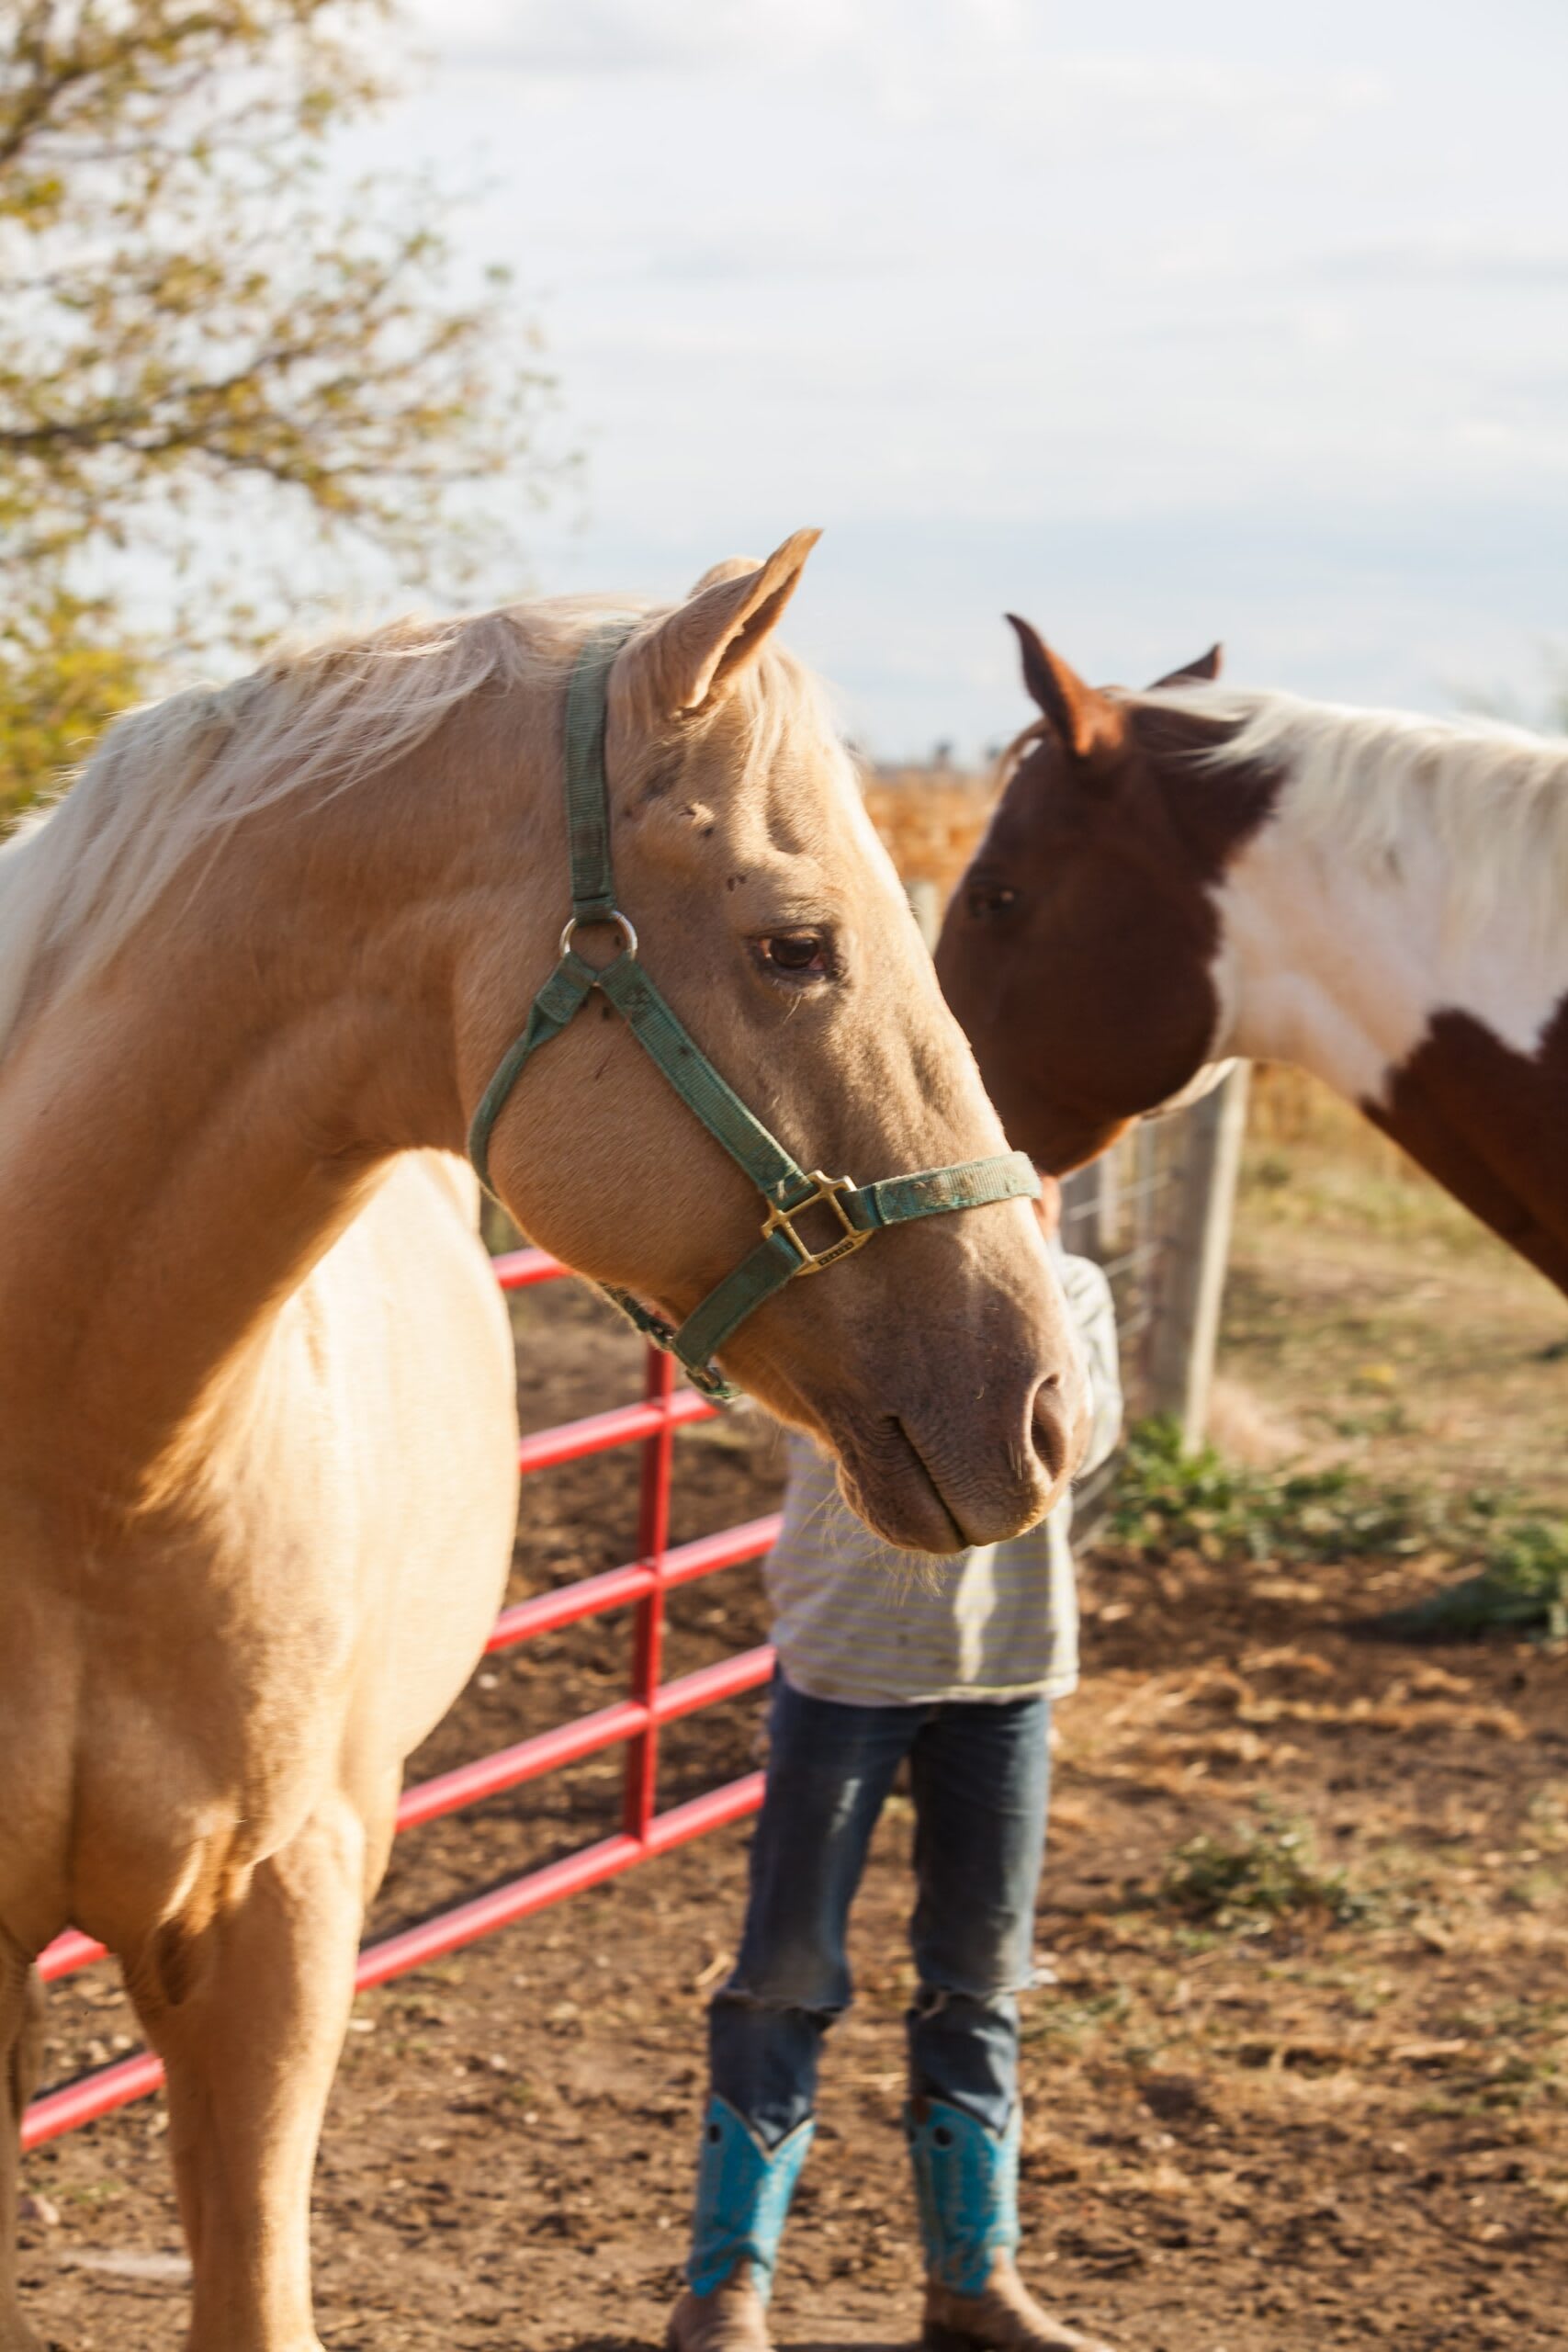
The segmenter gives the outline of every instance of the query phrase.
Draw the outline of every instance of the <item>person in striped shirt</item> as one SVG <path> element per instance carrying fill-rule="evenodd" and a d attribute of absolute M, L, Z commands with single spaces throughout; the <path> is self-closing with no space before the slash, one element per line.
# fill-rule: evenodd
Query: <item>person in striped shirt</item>
<path fill-rule="evenodd" d="M 1047 1821 L 1049 1708 L 1077 1683 L 1077 1619 L 1068 1499 L 1025 1536 L 935 1561 L 897 1550 L 870 1532 L 840 1502 L 829 1462 L 792 1435 L 783 1529 L 764 1567 L 779 1665 L 772 1695 L 765 1793 L 750 1856 L 749 1904 L 738 1959 L 709 2009 L 710 2096 L 703 2131 L 686 2287 L 671 2318 L 667 2352 L 770 2352 L 766 2304 L 787 2208 L 811 2139 L 818 2059 L 825 2035 L 852 1997 L 844 1934 L 872 1834 L 898 1768 L 908 1762 L 916 1815 L 915 1996 L 907 2018 L 909 2094 L 905 2118 L 926 2262 L 925 2344 L 958 2352 L 1105 2352 L 1050 2318 L 1028 2292 L 1017 2270 L 1018 1995 L 1031 1983 L 1033 1922 Z M 1059 1249 L 1059 1193 L 1045 1179 L 1041 1208 L 1091 1380 L 1094 1430 L 1080 1477 L 1106 1460 L 1121 1431 L 1122 1402 L 1111 1295 L 1100 1268 Z"/>

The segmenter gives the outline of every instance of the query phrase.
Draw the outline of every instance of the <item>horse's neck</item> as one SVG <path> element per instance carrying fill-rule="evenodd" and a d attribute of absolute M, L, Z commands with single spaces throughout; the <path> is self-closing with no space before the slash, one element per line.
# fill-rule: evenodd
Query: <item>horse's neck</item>
<path fill-rule="evenodd" d="M 1287 780 L 1272 815 L 1235 856 L 1216 891 L 1222 939 L 1215 975 L 1222 1010 L 1215 1053 L 1294 1062 L 1354 1101 L 1378 1106 L 1443 1009 L 1465 1010 L 1521 1051 L 1531 1051 L 1544 1014 L 1568 984 L 1568 955 L 1516 936 L 1505 893 L 1489 922 L 1457 917 L 1456 878 L 1433 831 L 1412 826 L 1393 855 L 1375 861 L 1335 854 L 1330 842 L 1302 827 Z"/>
<path fill-rule="evenodd" d="M 1390 1064 L 1402 1058 L 1425 1023 L 1430 984 L 1419 943 L 1413 942 L 1404 895 L 1391 878 L 1372 886 L 1360 877 L 1330 875 L 1316 846 L 1302 842 L 1283 806 L 1231 863 L 1218 889 L 1222 943 L 1217 972 L 1222 1015 L 1214 1056 L 1232 1055 L 1302 1065 L 1352 1099 L 1378 1099 Z"/>
<path fill-rule="evenodd" d="M 423 1144 L 461 1148 L 461 1115 L 451 1063 L 450 942 L 440 903 L 399 902 L 367 827 L 360 866 L 341 896 L 320 875 L 288 871 L 289 826 L 271 829 L 271 862 L 236 839 L 192 898 L 73 987 L 68 971 L 0 1069 L 0 1318 L 7 1336 L 0 1376 L 0 1430 L 12 1467 L 81 1457 L 107 1507 L 160 1490 L 265 1400 L 267 1356 L 285 1302 L 363 1205 L 392 1152 Z M 298 819 L 292 837 L 297 866 L 316 848 L 310 818 Z"/>

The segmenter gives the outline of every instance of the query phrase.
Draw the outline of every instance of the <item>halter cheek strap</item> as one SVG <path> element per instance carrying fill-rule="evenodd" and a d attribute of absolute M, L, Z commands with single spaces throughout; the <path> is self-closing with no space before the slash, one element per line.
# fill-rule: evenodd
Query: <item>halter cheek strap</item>
<path fill-rule="evenodd" d="M 572 911 L 562 935 L 559 962 L 534 1001 L 525 1027 L 502 1059 L 473 1115 L 467 1148 L 481 1181 L 490 1189 L 488 1157 L 492 1130 L 530 1057 L 567 1026 L 596 989 L 612 1003 L 688 1107 L 751 1180 L 768 1206 L 760 1240 L 678 1329 L 623 1291 L 605 1293 L 641 1330 L 675 1355 L 701 1393 L 724 1403 L 738 1396 L 713 1360 L 743 1321 L 789 1280 L 821 1271 L 861 1248 L 883 1227 L 1039 1193 L 1038 1177 L 1025 1155 L 1016 1152 L 858 1186 L 849 1178 L 806 1171 L 746 1107 L 677 1019 L 639 962 L 636 930 L 615 903 L 604 743 L 608 680 L 614 662 L 634 623 L 617 623 L 591 637 L 574 668 L 567 697 L 565 790 Z M 615 926 L 622 943 L 613 961 L 601 967 L 587 963 L 571 943 L 579 925 Z M 814 1250 L 793 1221 L 818 1202 L 831 1210 L 838 1229 L 825 1246 Z"/>

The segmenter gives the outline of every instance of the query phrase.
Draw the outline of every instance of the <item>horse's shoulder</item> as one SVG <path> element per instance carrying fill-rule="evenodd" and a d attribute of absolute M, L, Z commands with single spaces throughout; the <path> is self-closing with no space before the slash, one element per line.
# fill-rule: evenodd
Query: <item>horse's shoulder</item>
<path fill-rule="evenodd" d="M 293 1301 L 291 1345 L 303 1336 L 334 1377 L 350 1363 L 363 1366 L 367 1351 L 377 1368 L 377 1384 L 395 1373 L 397 1385 L 419 1389 L 457 1376 L 468 1386 L 494 1378 L 511 1399 L 510 1323 L 479 1234 L 479 1186 L 465 1163 L 437 1151 L 403 1154 L 391 1162 L 355 1221 L 313 1269 Z"/>

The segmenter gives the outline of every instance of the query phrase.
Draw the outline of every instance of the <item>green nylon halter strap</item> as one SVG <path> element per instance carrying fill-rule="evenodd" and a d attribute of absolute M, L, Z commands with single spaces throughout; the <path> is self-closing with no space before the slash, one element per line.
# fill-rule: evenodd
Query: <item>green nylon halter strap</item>
<path fill-rule="evenodd" d="M 599 987 L 621 1012 L 639 1042 L 683 1101 L 763 1193 L 782 1202 L 796 1187 L 810 1189 L 808 1179 L 795 1160 L 742 1102 L 693 1040 L 640 965 L 624 953 L 599 975 Z"/>
<path fill-rule="evenodd" d="M 616 621 L 593 631 L 578 658 L 569 684 L 565 717 L 565 794 L 572 914 L 577 922 L 603 922 L 615 910 L 609 829 L 610 816 L 604 753 L 610 672 L 635 623 Z"/>
<path fill-rule="evenodd" d="M 737 1396 L 711 1359 L 754 1310 L 797 1274 L 820 1271 L 891 1225 L 1040 1193 L 1032 1164 L 1021 1152 L 882 1181 L 863 1188 L 804 1170 L 746 1107 L 693 1040 L 637 959 L 636 933 L 615 902 L 604 749 L 609 673 L 635 622 L 616 622 L 594 633 L 578 658 L 568 690 L 565 723 L 565 795 L 573 912 L 558 965 L 534 1001 L 525 1027 L 498 1066 L 473 1115 L 467 1148 L 482 1182 L 490 1189 L 489 1148 L 493 1129 L 532 1054 L 563 1031 L 596 988 L 611 1001 L 683 1102 L 752 1181 L 770 1205 L 762 1238 L 678 1329 L 622 1290 L 604 1292 L 640 1329 L 677 1356 L 695 1386 L 719 1402 Z M 576 925 L 610 922 L 622 928 L 624 946 L 609 965 L 592 967 L 570 944 Z M 829 1247 L 816 1250 L 795 1230 L 792 1217 L 818 1202 L 830 1207 L 840 1229 Z"/>
<path fill-rule="evenodd" d="M 1025 1154 L 1014 1153 L 881 1182 L 842 1195 L 842 1212 L 855 1232 L 867 1238 L 884 1227 L 1012 1198 L 1038 1196 L 1040 1186 L 1036 1172 Z M 810 1263 L 781 1227 L 750 1250 L 733 1272 L 703 1301 L 676 1333 L 673 1351 L 689 1368 L 694 1361 L 705 1365 L 751 1311 Z M 819 1197 L 813 1181 L 807 1178 L 804 1206 Z"/>

